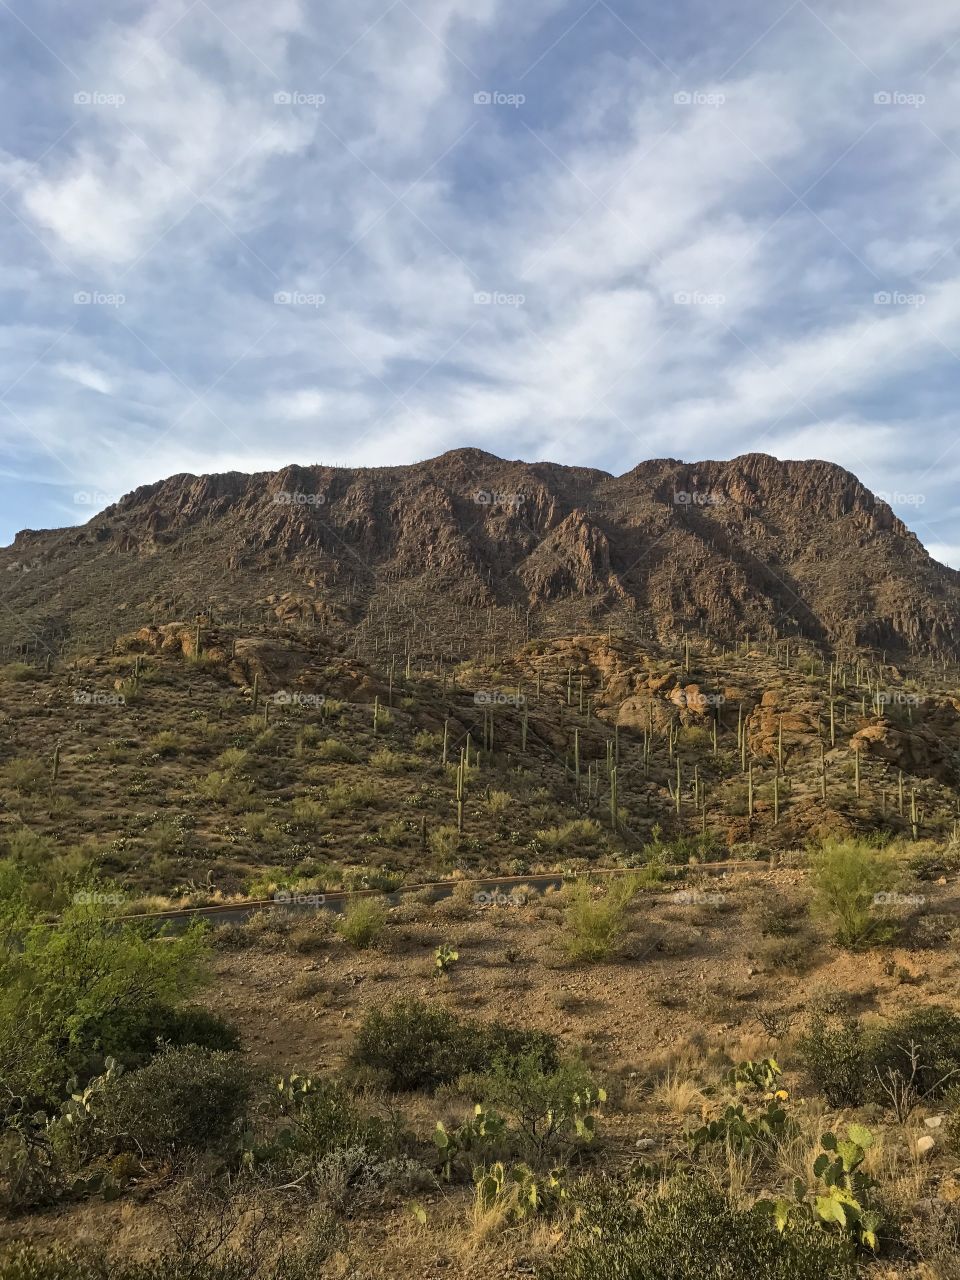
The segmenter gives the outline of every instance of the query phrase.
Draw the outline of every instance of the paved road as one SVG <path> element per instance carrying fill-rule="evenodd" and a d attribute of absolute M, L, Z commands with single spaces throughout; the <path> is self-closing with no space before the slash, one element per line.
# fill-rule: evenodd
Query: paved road
<path fill-rule="evenodd" d="M 526 876 L 504 876 L 471 880 L 439 881 L 403 886 L 391 892 L 374 889 L 332 891 L 324 894 L 279 894 L 270 898 L 135 914 L 122 916 L 122 920 L 154 922 L 158 925 L 185 925 L 194 920 L 208 919 L 215 923 L 242 923 L 261 910 L 278 910 L 307 914 L 323 910 L 343 913 L 350 901 L 365 897 L 382 898 L 394 906 L 412 893 L 429 892 L 432 901 L 439 901 L 452 895 L 456 888 L 465 884 L 472 886 L 478 905 L 495 905 L 498 900 L 526 893 L 542 895 L 551 889 L 558 889 L 574 878 L 600 879 L 605 877 L 634 874 L 629 869 L 615 868 L 591 870 L 576 877 L 566 877 L 560 873 Z M 716 874 L 738 869 L 768 870 L 770 864 L 764 861 L 738 860 L 697 864 L 694 868 L 687 864 L 676 864 L 666 868 L 667 872 L 695 871 Z"/>

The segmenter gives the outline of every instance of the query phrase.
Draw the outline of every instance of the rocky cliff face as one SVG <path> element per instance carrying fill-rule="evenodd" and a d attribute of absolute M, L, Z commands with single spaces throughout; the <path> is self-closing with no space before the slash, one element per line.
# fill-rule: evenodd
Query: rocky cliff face
<path fill-rule="evenodd" d="M 960 574 L 933 562 L 907 527 L 851 474 L 826 462 L 785 462 L 757 453 L 723 462 L 647 461 L 620 477 L 589 469 L 508 461 L 465 448 L 416 465 L 372 469 L 291 466 L 275 473 L 176 476 L 138 489 L 79 529 L 22 533 L 0 556 L 8 613 L 0 625 L 0 642 L 8 644 L 39 635 L 81 633 L 95 625 L 118 631 L 180 611 L 265 607 L 270 600 L 297 600 L 296 612 L 333 627 L 352 628 L 406 591 L 431 594 L 458 609 L 507 606 L 545 615 L 558 608 L 597 615 L 627 609 L 661 635 L 694 627 L 719 637 L 802 634 L 830 644 L 954 656 L 960 635 Z"/>

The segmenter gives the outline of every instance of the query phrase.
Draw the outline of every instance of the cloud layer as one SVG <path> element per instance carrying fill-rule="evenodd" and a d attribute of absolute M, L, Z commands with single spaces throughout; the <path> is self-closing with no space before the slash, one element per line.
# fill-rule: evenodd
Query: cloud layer
<path fill-rule="evenodd" d="M 0 13 L 9 66 L 3 81 L 0 144 L 3 324 L 0 333 L 1 540 L 19 528 L 74 523 L 131 487 L 175 472 L 273 468 L 292 461 L 361 464 L 413 461 L 459 445 L 625 471 L 647 456 L 726 457 L 750 450 L 839 461 L 884 495 L 938 558 L 960 566 L 960 445 L 953 415 L 960 343 L 960 182 L 960 15 L 937 0 L 816 0 L 770 9 L 688 0 L 652 18 L 619 1 L 336 0 L 319 7 L 293 0 L 161 0 L 145 7 L 107 0 L 91 16 L 57 2 L 12 0 Z"/>

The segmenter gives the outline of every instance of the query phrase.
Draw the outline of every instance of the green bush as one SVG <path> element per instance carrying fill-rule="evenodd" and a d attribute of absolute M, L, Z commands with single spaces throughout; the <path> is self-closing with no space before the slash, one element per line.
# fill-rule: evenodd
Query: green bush
<path fill-rule="evenodd" d="M 184 1153 L 224 1147 L 246 1114 L 253 1095 L 254 1077 L 240 1054 L 188 1046 L 181 1049 L 165 1048 L 143 1067 L 120 1077 L 105 1093 L 97 1109 L 96 1123 L 109 1147 L 140 1152 L 149 1157 L 181 1157 Z"/>
<path fill-rule="evenodd" d="M 798 1055 L 809 1084 L 817 1092 L 823 1094 L 831 1107 L 838 1108 L 861 1105 L 865 1100 L 869 1085 L 864 1029 L 860 1020 L 850 1014 L 817 1012 L 813 1014 L 798 1041 Z"/>
<path fill-rule="evenodd" d="M 367 949 L 379 939 L 387 922 L 387 910 L 385 905 L 380 899 L 369 897 L 362 897 L 353 900 L 349 903 L 343 916 L 338 919 L 335 927 L 340 936 L 357 949 Z"/>
<path fill-rule="evenodd" d="M 191 1006 L 175 1008 L 160 1003 L 143 1009 L 141 1014 L 130 1022 L 123 1057 L 128 1066 L 141 1065 L 156 1052 L 161 1043 L 177 1048 L 195 1046 L 208 1050 L 235 1051 L 240 1048 L 240 1036 L 236 1029 L 218 1015 L 207 1010 Z"/>
<path fill-rule="evenodd" d="M 487 1023 L 460 1019 L 442 1006 L 411 999 L 400 999 L 387 1006 L 369 1011 L 359 1029 L 351 1057 L 353 1065 L 373 1069 L 382 1074 L 388 1087 L 398 1091 L 435 1088 L 464 1074 L 486 1072 L 500 1059 L 517 1058 L 526 1053 L 534 1052 L 544 1070 L 554 1069 L 558 1063 L 557 1040 L 546 1033 L 516 1029 L 500 1022 Z"/>
<path fill-rule="evenodd" d="M 595 1127 L 595 1112 L 606 1096 L 583 1064 L 575 1060 L 562 1061 L 545 1069 L 540 1055 L 534 1049 L 514 1057 L 498 1056 L 482 1083 L 485 1102 L 514 1123 L 522 1157 L 537 1167 L 544 1167 L 571 1153 L 574 1148 L 592 1140 Z"/>
<path fill-rule="evenodd" d="M 199 929 L 158 945 L 134 925 L 110 921 L 113 908 L 95 889 L 75 896 L 53 927 L 34 913 L 23 881 L 7 866 L 0 869 L 0 1080 L 12 1094 L 28 1099 L 33 1107 L 59 1103 L 70 1077 L 86 1078 L 98 1072 L 106 1055 L 128 1063 L 142 1053 L 157 1020 L 173 1018 L 172 1011 L 200 986 L 205 948 Z"/>
<path fill-rule="evenodd" d="M 626 909 L 636 892 L 636 884 L 630 876 L 614 881 L 607 885 L 599 897 L 595 897 L 591 885 L 583 881 L 576 882 L 568 891 L 569 897 L 565 917 L 564 950 L 571 961 L 599 961 L 607 959 L 614 953 L 622 941 L 627 929 Z"/>
<path fill-rule="evenodd" d="M 889 856 L 863 841 L 849 839 L 828 841 L 813 857 L 812 872 L 814 895 L 812 906 L 813 912 L 830 923 L 836 940 L 842 946 L 852 948 L 890 940 L 894 931 L 892 924 L 877 913 L 874 903 L 876 895 L 890 889 L 894 876 Z"/>
<path fill-rule="evenodd" d="M 833 1107 L 856 1106 L 872 1100 L 904 1114 L 919 1101 L 937 1099 L 960 1082 L 960 1015 L 936 1005 L 913 1009 L 885 1024 L 867 1025 L 860 1019 L 848 1015 L 815 1013 L 797 1044 L 801 1062 L 810 1083 Z"/>
<path fill-rule="evenodd" d="M 569 1249 L 558 1260 L 546 1264 L 538 1273 L 542 1280 L 804 1280 L 851 1280 L 855 1273 L 851 1247 L 808 1221 L 798 1221 L 779 1232 L 771 1215 L 756 1207 L 748 1209 L 733 1205 L 719 1190 L 698 1181 L 673 1187 L 662 1194 L 642 1188 L 639 1201 L 632 1197 L 633 1186 L 599 1179 L 578 1189 Z"/>
<path fill-rule="evenodd" d="M 367 1114 L 361 1109 L 355 1096 L 341 1080 L 293 1076 L 280 1080 L 278 1091 L 280 1111 L 284 1119 L 282 1149 L 300 1159 L 305 1158 L 314 1163 L 341 1149 L 361 1147 L 377 1155 L 392 1154 L 401 1143 L 402 1135 L 396 1115 L 385 1119 Z"/>
<path fill-rule="evenodd" d="M 891 1090 L 908 1089 L 907 1101 L 933 1101 L 941 1097 L 953 1086 L 960 1084 L 960 1015 L 944 1007 L 933 1005 L 909 1010 L 889 1024 L 871 1030 L 867 1037 L 869 1063 L 874 1078 L 871 1084 L 871 1096 L 877 1101 L 891 1101 Z"/>

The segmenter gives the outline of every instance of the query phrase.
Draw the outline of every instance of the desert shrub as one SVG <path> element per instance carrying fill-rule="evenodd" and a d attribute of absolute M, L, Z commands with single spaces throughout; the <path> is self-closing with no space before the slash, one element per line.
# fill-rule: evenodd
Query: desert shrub
<path fill-rule="evenodd" d="M 522 1156 L 537 1168 L 568 1156 L 576 1146 L 591 1141 L 594 1132 L 595 1111 L 606 1097 L 584 1064 L 576 1060 L 564 1060 L 545 1069 L 540 1053 L 532 1050 L 513 1057 L 502 1055 L 496 1058 L 483 1083 L 484 1099 L 490 1106 L 513 1122 Z"/>
<path fill-rule="evenodd" d="M 711 730 L 701 725 L 681 725 L 677 731 L 677 741 L 678 745 L 697 752 L 706 750 L 711 744 L 712 738 Z"/>
<path fill-rule="evenodd" d="M 316 757 L 323 762 L 345 762 L 355 759 L 355 754 L 347 745 L 337 738 L 329 738 L 319 743 L 316 752 Z"/>
<path fill-rule="evenodd" d="M 891 1107 L 905 1115 L 919 1100 L 940 1098 L 952 1085 L 960 1084 L 960 1015 L 939 1006 L 928 1006 L 909 1011 L 885 1024 L 869 1025 L 850 1015 L 815 1013 L 797 1043 L 801 1064 L 811 1085 L 834 1107 L 857 1106 L 869 1100 Z"/>
<path fill-rule="evenodd" d="M 245 1115 L 253 1095 L 254 1077 L 240 1054 L 191 1046 L 179 1049 L 165 1047 L 147 1065 L 121 1076 L 104 1094 L 98 1108 L 97 1123 L 110 1147 L 138 1151 L 149 1157 L 181 1157 L 185 1152 L 220 1148 L 228 1141 Z"/>
<path fill-rule="evenodd" d="M 595 896 L 589 883 L 580 880 L 570 887 L 565 917 L 565 933 L 563 945 L 568 958 L 574 961 L 599 961 L 609 958 L 623 940 L 627 926 L 626 909 L 636 892 L 636 886 L 631 877 L 623 877 L 609 883 L 599 896 Z"/>
<path fill-rule="evenodd" d="M 151 736 L 147 741 L 147 747 L 149 751 L 164 758 L 176 757 L 183 748 L 183 739 L 179 733 L 169 730 L 162 730 Z"/>
<path fill-rule="evenodd" d="M 52 1146 L 45 1128 L 46 1117 L 43 1112 L 31 1116 L 23 1109 L 22 1100 L 12 1097 L 5 1100 L 0 1123 L 0 1206 L 8 1213 L 24 1212 L 55 1202 L 62 1190 L 63 1180 L 62 1164 Z"/>
<path fill-rule="evenodd" d="M 198 797 L 221 805 L 233 812 L 238 812 L 251 803 L 253 792 L 252 785 L 249 779 L 239 778 L 231 772 L 219 770 L 212 770 L 198 780 L 196 787 Z"/>
<path fill-rule="evenodd" d="M 812 878 L 814 887 L 813 912 L 829 922 L 839 945 L 852 948 L 888 940 L 892 935 L 892 925 L 878 915 L 874 906 L 875 895 L 889 889 L 893 879 L 892 867 L 888 856 L 862 841 L 848 839 L 828 841 L 812 857 Z"/>
<path fill-rule="evenodd" d="M 215 1013 L 195 1006 L 173 1007 L 159 1003 L 144 1008 L 140 1014 L 129 1020 L 123 1056 L 128 1065 L 140 1065 L 155 1053 L 159 1045 L 163 1044 L 178 1048 L 193 1046 L 208 1050 L 233 1051 L 240 1049 L 240 1037 L 235 1027 Z"/>
<path fill-rule="evenodd" d="M 381 899 L 370 897 L 359 897 L 349 903 L 343 916 L 339 918 L 335 926 L 338 933 L 351 945 L 358 949 L 367 949 L 379 939 L 387 922 L 387 909 Z"/>
<path fill-rule="evenodd" d="M 327 810 L 325 805 L 319 801 L 307 798 L 300 798 L 293 804 L 292 815 L 294 823 L 299 827 L 317 830 L 325 824 L 327 817 Z"/>
<path fill-rule="evenodd" d="M 369 760 L 370 766 L 385 774 L 394 775 L 404 772 L 405 766 L 403 756 L 387 747 L 383 746 L 371 754 Z"/>
<path fill-rule="evenodd" d="M 0 1078 L 13 1093 L 42 1103 L 59 1100 L 66 1080 L 95 1073 L 106 1054 L 125 1061 L 142 1048 L 146 1030 L 160 1010 L 173 1010 L 200 985 L 204 947 L 198 929 L 158 946 L 135 926 L 110 921 L 110 907 L 101 903 L 96 892 L 75 895 L 53 927 L 31 913 L 21 881 L 5 868 L 0 886 Z"/>
<path fill-rule="evenodd" d="M 485 806 L 488 812 L 495 816 L 501 816 L 505 814 L 514 802 L 514 798 L 509 792 L 498 790 L 491 790 L 486 797 Z"/>
<path fill-rule="evenodd" d="M 960 1084 L 960 1015 L 946 1008 L 933 1005 L 909 1010 L 888 1024 L 870 1029 L 866 1037 L 871 1078 L 871 1097 L 903 1107 L 924 1100 L 937 1100 L 953 1085 Z"/>
<path fill-rule="evenodd" d="M 960 870 L 960 841 L 950 840 L 945 845 L 921 850 L 913 854 L 909 861 L 909 868 L 920 880 L 934 881 L 944 877 L 955 876 Z"/>
<path fill-rule="evenodd" d="M 398 847 L 406 843 L 410 833 L 406 822 L 401 819 L 395 819 L 380 826 L 377 837 L 384 843 L 391 847 Z"/>
<path fill-rule="evenodd" d="M 364 1202 L 381 1201 L 386 1192 L 401 1193 L 433 1184 L 433 1177 L 420 1165 L 405 1156 L 384 1158 L 364 1145 L 350 1147 L 338 1146 L 319 1161 L 312 1174 L 312 1184 L 319 1203 L 337 1214 Z"/>
<path fill-rule="evenodd" d="M 7 762 L 2 771 L 3 782 L 19 794 L 32 794 L 39 790 L 50 775 L 50 766 L 43 761 L 36 758 L 16 758 Z"/>
<path fill-rule="evenodd" d="M 15 862 L 33 868 L 37 868 L 54 857 L 54 850 L 50 841 L 23 824 L 4 833 L 4 853 Z"/>
<path fill-rule="evenodd" d="M 701 1181 L 684 1182 L 659 1194 L 645 1187 L 635 1199 L 632 1186 L 598 1178 L 577 1189 L 575 1199 L 578 1210 L 570 1234 L 570 1246 L 557 1261 L 548 1262 L 540 1271 L 541 1280 L 745 1280 L 851 1280 L 855 1273 L 850 1247 L 810 1222 L 800 1221 L 779 1232 L 772 1216 L 759 1207 L 745 1208 L 733 1204 L 723 1193 Z"/>
<path fill-rule="evenodd" d="M 378 797 L 378 789 L 371 783 L 362 782 L 352 786 L 342 783 L 335 784 L 328 789 L 325 796 L 325 803 L 327 812 L 330 816 L 375 804 Z"/>
<path fill-rule="evenodd" d="M 458 849 L 460 837 L 456 825 L 442 825 L 431 830 L 428 839 L 430 848 L 433 853 L 442 858 L 452 858 Z"/>
<path fill-rule="evenodd" d="M 0 678 L 12 682 L 22 682 L 31 679 L 39 673 L 27 663 L 19 662 L 11 662 L 0 668 Z"/>
<path fill-rule="evenodd" d="M 601 830 L 598 824 L 591 819 L 577 819 L 558 826 L 541 829 L 535 833 L 536 841 L 547 850 L 565 850 L 579 846 L 594 846 L 600 838 Z"/>
<path fill-rule="evenodd" d="M 280 1081 L 278 1092 L 280 1112 L 283 1118 L 282 1141 L 276 1144 L 286 1159 L 301 1163 L 305 1160 L 314 1164 L 333 1152 L 347 1148 L 362 1148 L 371 1154 L 383 1157 L 396 1153 L 405 1138 L 399 1118 L 395 1113 L 385 1118 L 365 1112 L 354 1095 L 342 1081 L 330 1078 L 315 1078 L 293 1075 Z"/>
<path fill-rule="evenodd" d="M 487 1023 L 461 1019 L 440 1005 L 409 999 L 400 999 L 389 1005 L 368 1011 L 359 1029 L 351 1056 L 352 1065 L 371 1068 L 383 1075 L 386 1086 L 397 1091 L 430 1089 L 455 1080 L 463 1074 L 487 1072 L 498 1061 L 534 1052 L 545 1071 L 555 1068 L 558 1062 L 556 1039 L 546 1033 L 517 1029 L 498 1021 Z"/>
<path fill-rule="evenodd" d="M 864 1030 L 860 1019 L 845 1013 L 830 1013 L 816 1010 L 798 1040 L 797 1048 L 801 1066 L 811 1087 L 824 1095 L 831 1107 L 860 1106 L 865 1100 L 869 1082 Z"/>

